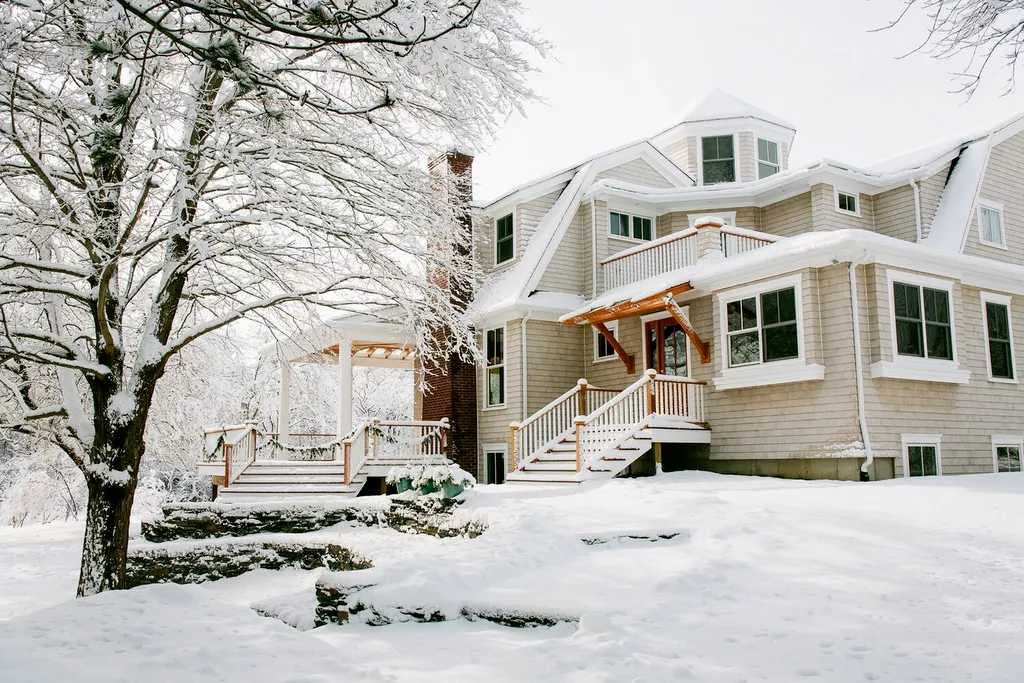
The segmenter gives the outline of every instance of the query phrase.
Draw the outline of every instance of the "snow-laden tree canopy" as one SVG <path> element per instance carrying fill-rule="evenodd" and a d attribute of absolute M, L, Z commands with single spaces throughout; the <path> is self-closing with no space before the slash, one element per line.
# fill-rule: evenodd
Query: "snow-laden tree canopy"
<path fill-rule="evenodd" d="M 0 385 L 4 427 L 53 440 L 85 473 L 90 496 L 81 593 L 118 586 L 124 560 L 111 561 L 123 546 L 154 388 L 170 358 L 198 337 L 244 318 L 282 324 L 316 305 L 358 311 L 378 303 L 398 303 L 400 320 L 417 329 L 423 356 L 467 351 L 470 339 L 458 300 L 436 286 L 438 270 L 458 279 L 472 277 L 464 209 L 445 201 L 448 189 L 426 173 L 425 155 L 451 142 L 472 147 L 486 143 L 499 119 L 530 99 L 528 51 L 546 46 L 520 25 L 516 0 L 114 0 L 15 0 L 0 4 Z"/>

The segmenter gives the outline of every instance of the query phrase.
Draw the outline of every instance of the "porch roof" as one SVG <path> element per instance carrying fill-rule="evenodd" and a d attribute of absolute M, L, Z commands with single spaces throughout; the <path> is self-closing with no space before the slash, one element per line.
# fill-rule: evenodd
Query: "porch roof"
<path fill-rule="evenodd" d="M 857 229 L 804 233 L 736 256 L 706 259 L 692 266 L 677 269 L 607 291 L 580 308 L 559 318 L 564 325 L 607 321 L 643 314 L 646 307 L 663 309 L 666 296 L 702 295 L 806 268 L 817 268 L 849 262 L 875 263 L 945 276 L 975 286 L 1013 294 L 1024 294 L 1024 267 L 947 251 Z"/>
<path fill-rule="evenodd" d="M 355 313 L 331 318 L 299 332 L 286 339 L 267 345 L 260 349 L 260 355 L 276 355 L 284 361 L 299 363 L 337 363 L 340 341 L 351 343 L 352 365 L 412 369 L 418 356 L 415 334 L 409 326 L 388 320 L 398 310 L 397 306 L 372 313 Z"/>

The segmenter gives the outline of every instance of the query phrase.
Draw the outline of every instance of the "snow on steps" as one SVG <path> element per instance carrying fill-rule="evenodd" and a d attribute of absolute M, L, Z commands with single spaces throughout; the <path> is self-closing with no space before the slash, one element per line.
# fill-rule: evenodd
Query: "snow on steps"
<path fill-rule="evenodd" d="M 514 472 L 509 473 L 506 480 L 511 482 L 558 484 L 577 484 L 586 479 L 602 479 L 611 478 L 620 473 L 636 460 L 651 449 L 653 443 L 649 431 L 643 429 L 610 451 L 583 472 L 576 472 L 576 450 L 575 437 L 570 431 L 563 435 L 558 442 L 545 450 L 532 456 Z"/>
<path fill-rule="evenodd" d="M 239 475 L 236 481 L 229 486 L 220 490 L 217 497 L 218 502 L 236 502 L 244 500 L 273 499 L 316 496 L 356 497 L 366 482 L 366 475 L 361 472 L 354 476 L 349 485 L 345 486 L 344 465 L 330 461 L 307 461 L 257 460 Z"/>

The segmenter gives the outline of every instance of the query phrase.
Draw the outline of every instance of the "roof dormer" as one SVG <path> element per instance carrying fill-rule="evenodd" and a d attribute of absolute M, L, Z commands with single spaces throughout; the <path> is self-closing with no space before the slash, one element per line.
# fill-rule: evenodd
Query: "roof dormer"
<path fill-rule="evenodd" d="M 720 90 L 714 89 L 688 108 L 680 122 L 651 138 L 651 142 L 660 149 L 671 159 L 698 180 L 698 184 L 707 185 L 729 182 L 748 182 L 768 177 L 788 168 L 789 152 L 796 130 L 793 124 Z"/>

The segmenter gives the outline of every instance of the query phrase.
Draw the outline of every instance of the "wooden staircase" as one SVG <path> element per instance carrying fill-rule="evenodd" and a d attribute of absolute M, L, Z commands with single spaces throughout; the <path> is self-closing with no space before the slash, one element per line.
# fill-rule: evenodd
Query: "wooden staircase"
<path fill-rule="evenodd" d="M 409 464 L 428 465 L 446 465 L 452 462 L 446 458 L 448 422 L 409 421 L 407 422 L 368 420 L 357 427 L 346 438 L 304 447 L 292 447 L 280 443 L 273 435 L 260 432 L 254 422 L 239 426 L 205 430 L 209 453 L 220 454 L 220 459 L 211 459 L 199 467 L 201 471 L 212 475 L 218 488 L 217 502 L 233 502 L 326 496 L 347 498 L 359 496 L 369 477 L 384 477 L 392 468 Z M 321 459 L 306 459 L 315 452 Z M 322 459 L 325 452 L 332 458 Z M 334 435 L 316 435 L 329 438 Z"/>
<path fill-rule="evenodd" d="M 576 484 L 589 479 L 611 478 L 620 474 L 658 443 L 709 443 L 710 433 L 703 419 L 703 384 L 689 379 L 659 375 L 649 370 L 641 379 L 623 391 L 598 394 L 596 402 L 588 399 L 587 393 L 609 391 L 590 387 L 585 380 L 525 421 L 511 425 L 513 451 L 511 470 L 506 479 L 510 482 L 553 484 Z M 590 412 L 566 418 L 567 408 L 588 407 Z"/>

